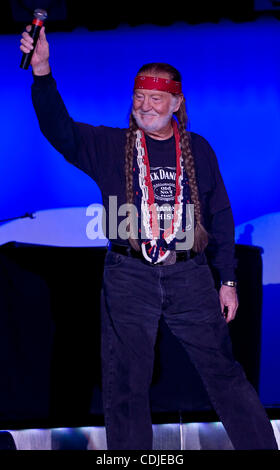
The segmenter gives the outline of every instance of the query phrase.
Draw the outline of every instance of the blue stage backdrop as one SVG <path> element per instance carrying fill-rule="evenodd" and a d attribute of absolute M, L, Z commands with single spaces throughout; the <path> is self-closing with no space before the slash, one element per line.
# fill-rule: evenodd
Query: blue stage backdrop
<path fill-rule="evenodd" d="M 236 226 L 236 242 L 264 247 L 264 295 L 261 382 L 261 399 L 266 405 L 280 404 L 280 381 L 278 371 L 278 352 L 280 288 L 280 252 L 279 248 L 280 222 L 279 164 L 280 144 L 280 64 L 279 55 L 280 33 L 279 21 L 268 17 L 251 23 L 237 24 L 225 20 L 217 24 L 188 25 L 178 24 L 167 27 L 147 26 L 130 27 L 125 25 L 111 31 L 89 32 L 83 29 L 65 33 L 48 33 L 51 67 L 60 92 L 72 117 L 76 120 L 93 124 L 126 127 L 131 101 L 133 81 L 138 68 L 144 63 L 155 61 L 170 62 L 182 72 L 183 88 L 187 101 L 190 129 L 206 137 L 216 152 L 232 205 Z M 20 216 L 27 212 L 41 214 L 50 214 L 44 234 L 44 243 L 54 243 L 52 236 L 59 233 L 66 244 L 75 243 L 68 231 L 60 225 L 60 231 L 56 228 L 55 208 L 66 212 L 70 219 L 76 208 L 85 208 L 94 203 L 101 203 L 100 191 L 90 178 L 66 162 L 41 135 L 32 105 L 30 88 L 32 81 L 31 69 L 27 71 L 20 70 L 19 36 L 3 34 L 0 38 L 1 65 L 0 84 L 1 103 L 0 220 Z M 21 220 L 0 225 L 1 243 L 12 240 L 35 242 L 32 234 L 37 233 L 36 218 L 26 227 Z"/>

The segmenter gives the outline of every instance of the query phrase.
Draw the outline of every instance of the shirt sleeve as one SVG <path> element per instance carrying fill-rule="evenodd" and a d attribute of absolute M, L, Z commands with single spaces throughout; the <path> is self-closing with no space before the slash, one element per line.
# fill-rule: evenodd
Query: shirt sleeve
<path fill-rule="evenodd" d="M 221 281 L 232 280 L 236 280 L 236 276 L 235 271 L 236 267 L 235 250 L 235 235 L 233 215 L 230 207 L 219 211 L 212 215 L 209 233 L 209 243 L 206 250 L 209 262 Z"/>
<path fill-rule="evenodd" d="M 236 267 L 235 250 L 235 228 L 233 215 L 230 202 L 220 170 L 216 155 L 210 144 L 203 138 L 203 150 L 207 155 L 208 165 L 205 179 L 210 181 L 204 184 L 208 187 L 207 198 L 207 202 L 204 207 L 206 227 L 209 234 L 209 243 L 206 250 L 208 260 L 216 275 L 221 281 L 232 280 L 236 280 L 236 276 L 235 271 Z"/>

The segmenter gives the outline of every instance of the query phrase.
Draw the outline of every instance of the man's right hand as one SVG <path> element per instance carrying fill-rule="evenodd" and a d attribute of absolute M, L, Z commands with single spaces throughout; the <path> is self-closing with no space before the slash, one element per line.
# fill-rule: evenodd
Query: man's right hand
<path fill-rule="evenodd" d="M 37 42 L 36 47 L 31 60 L 31 63 L 34 75 L 45 75 L 50 73 L 49 58 L 49 45 L 46 39 L 45 31 L 45 27 L 43 26 L 40 31 L 40 34 Z M 22 33 L 22 36 L 20 50 L 25 53 L 29 53 L 33 48 L 33 40 L 28 33 L 31 29 L 31 25 L 28 25 L 25 32 Z"/>

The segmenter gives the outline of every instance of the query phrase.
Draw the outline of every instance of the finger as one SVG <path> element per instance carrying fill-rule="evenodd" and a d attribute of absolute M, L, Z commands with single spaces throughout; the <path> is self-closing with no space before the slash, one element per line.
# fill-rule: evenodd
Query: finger
<path fill-rule="evenodd" d="M 225 319 L 227 320 L 228 316 L 229 313 L 228 308 L 224 303 L 221 309 L 222 315 L 224 318 Z"/>
<path fill-rule="evenodd" d="M 25 53 L 29 53 L 31 49 L 24 46 L 20 46 L 20 50 Z"/>
<path fill-rule="evenodd" d="M 26 41 L 32 43 L 33 43 L 33 39 L 27 32 L 23 32 L 22 34 L 22 38 Z"/>
<path fill-rule="evenodd" d="M 227 323 L 229 323 L 233 319 L 231 314 L 228 310 L 228 312 L 225 318 Z"/>
<path fill-rule="evenodd" d="M 46 40 L 45 30 L 45 26 L 43 26 L 40 31 L 40 34 L 39 39 L 42 40 Z"/>
<path fill-rule="evenodd" d="M 228 309 L 227 322 L 228 323 L 233 320 L 234 320 L 236 313 L 236 308 L 232 307 L 229 307 Z"/>
<path fill-rule="evenodd" d="M 228 313 L 224 311 L 225 309 L 225 304 L 222 300 L 221 298 L 220 301 L 221 313 L 224 318 L 226 318 L 227 314 Z"/>
<path fill-rule="evenodd" d="M 32 28 L 32 26 L 31 25 L 27 25 L 26 27 L 26 31 L 30 32 Z"/>
<path fill-rule="evenodd" d="M 23 42 L 20 47 L 21 50 L 24 50 L 24 52 L 31 52 L 29 51 L 33 50 L 33 45 L 31 45 L 27 43 L 25 43 Z"/>
<path fill-rule="evenodd" d="M 26 36 L 22 36 L 21 40 L 20 41 L 22 45 L 27 47 L 32 46 L 33 48 L 33 43 L 34 43 L 33 39 L 29 36 L 30 35 L 26 33 Z"/>
<path fill-rule="evenodd" d="M 29 48 L 33 48 L 33 41 L 31 42 L 23 38 L 22 37 L 21 41 L 20 41 L 23 46 Z"/>

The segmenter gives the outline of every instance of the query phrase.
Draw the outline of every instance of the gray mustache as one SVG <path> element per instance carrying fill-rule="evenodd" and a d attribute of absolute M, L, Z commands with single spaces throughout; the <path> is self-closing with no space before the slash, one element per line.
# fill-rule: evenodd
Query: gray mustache
<path fill-rule="evenodd" d="M 158 114 L 154 113 L 150 113 L 140 112 L 140 115 L 147 116 L 160 116 Z"/>

